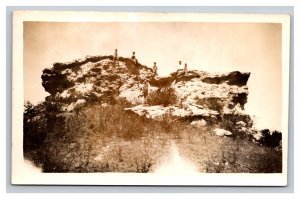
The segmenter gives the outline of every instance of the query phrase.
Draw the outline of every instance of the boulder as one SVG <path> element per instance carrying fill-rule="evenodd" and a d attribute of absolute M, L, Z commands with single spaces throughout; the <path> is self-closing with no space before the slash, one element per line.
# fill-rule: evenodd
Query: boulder
<path fill-rule="evenodd" d="M 214 133 L 218 136 L 222 137 L 223 136 L 230 136 L 233 134 L 231 132 L 223 129 L 217 128 L 215 130 L 214 128 Z"/>
<path fill-rule="evenodd" d="M 191 124 L 192 125 L 195 127 L 199 128 L 207 125 L 207 122 L 203 119 L 196 121 L 192 121 Z"/>

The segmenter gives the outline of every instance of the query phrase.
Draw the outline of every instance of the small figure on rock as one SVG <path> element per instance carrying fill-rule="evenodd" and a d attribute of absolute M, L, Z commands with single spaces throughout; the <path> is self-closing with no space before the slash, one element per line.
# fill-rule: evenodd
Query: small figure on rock
<path fill-rule="evenodd" d="M 157 66 L 155 61 L 152 69 L 152 71 L 156 76 L 157 74 Z"/>
<path fill-rule="evenodd" d="M 183 70 L 184 74 L 188 73 L 187 72 L 187 64 L 186 62 Z"/>
<path fill-rule="evenodd" d="M 179 61 L 179 67 L 181 67 L 182 61 Z"/>
<path fill-rule="evenodd" d="M 132 57 L 130 57 L 134 60 L 136 57 L 135 56 L 135 52 L 133 50 Z"/>
<path fill-rule="evenodd" d="M 118 66 L 119 64 L 118 54 L 118 50 L 116 48 L 115 51 L 113 61 L 115 66 Z"/>
<path fill-rule="evenodd" d="M 136 65 L 138 62 L 137 58 L 136 60 L 135 52 L 133 52 L 131 59 L 133 60 Z"/>
<path fill-rule="evenodd" d="M 118 51 L 119 50 L 115 49 L 115 52 L 114 55 L 116 59 L 118 56 Z"/>

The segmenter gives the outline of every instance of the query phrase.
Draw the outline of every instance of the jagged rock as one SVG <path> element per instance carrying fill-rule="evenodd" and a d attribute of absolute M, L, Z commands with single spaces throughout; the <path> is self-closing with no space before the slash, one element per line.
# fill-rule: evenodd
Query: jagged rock
<path fill-rule="evenodd" d="M 243 110 L 244 108 L 244 104 L 247 102 L 248 88 L 246 85 L 241 86 L 237 85 L 230 85 L 225 82 L 218 84 L 212 84 L 204 82 L 203 79 L 214 76 L 219 77 L 221 76 L 217 74 L 210 74 L 203 72 L 198 72 L 192 71 L 186 75 L 190 78 L 183 79 L 181 74 L 177 76 L 173 74 L 173 78 L 175 78 L 177 83 L 173 84 L 172 86 L 176 92 L 177 96 L 183 101 L 192 104 L 197 104 L 202 105 L 207 107 L 205 108 L 216 110 L 220 112 L 229 111 L 229 112 L 238 106 L 240 106 L 239 108 Z M 223 76 L 225 77 L 231 77 L 230 73 Z"/>
<path fill-rule="evenodd" d="M 141 116 L 144 116 L 148 118 L 157 118 L 165 114 L 169 114 L 175 117 L 183 118 L 192 117 L 206 118 L 207 117 L 215 117 L 220 114 L 216 111 L 205 109 L 199 106 L 196 106 L 190 105 L 183 108 L 180 108 L 176 106 L 172 106 L 166 107 L 160 105 L 154 106 L 149 106 L 140 105 L 130 108 L 126 108 L 125 110 L 134 112 L 135 113 Z"/>
<path fill-rule="evenodd" d="M 139 63 L 129 58 L 119 57 L 119 61 L 115 62 L 113 56 L 88 56 L 87 58 L 65 63 L 54 63 L 53 67 L 44 69 L 42 76 L 42 84 L 46 91 L 52 94 L 45 100 L 55 103 L 60 104 L 60 111 L 73 111 L 75 107 L 79 107 L 90 102 L 98 102 L 102 104 L 107 104 L 116 102 L 117 100 L 124 99 L 131 103 L 131 107 L 126 108 L 126 111 L 132 112 L 150 118 L 158 119 L 165 114 L 170 114 L 171 116 L 184 119 L 190 122 L 205 121 L 209 123 L 213 122 L 217 122 L 223 119 L 236 122 L 236 120 L 241 121 L 246 124 L 240 128 L 249 128 L 251 124 L 249 117 L 244 110 L 244 106 L 247 102 L 248 90 L 247 83 L 250 73 L 244 73 L 237 71 L 223 74 L 192 70 L 186 72 L 181 69 L 165 77 L 158 77 L 150 68 Z M 148 97 L 152 94 L 158 91 L 162 92 L 170 89 L 174 92 L 175 102 L 171 104 L 154 104 L 152 107 L 146 104 Z"/>
<path fill-rule="evenodd" d="M 55 63 L 53 68 L 44 70 L 42 75 L 43 85 L 46 91 L 50 93 L 52 97 L 48 98 L 49 100 L 65 102 L 66 106 L 71 103 L 75 102 L 79 99 L 84 99 L 88 102 L 93 101 L 109 101 L 120 98 L 124 98 L 133 103 L 143 103 L 147 92 L 148 80 L 156 75 L 151 70 L 151 69 L 143 65 L 134 63 L 131 59 L 119 57 L 119 64 L 114 63 L 113 56 L 95 56 L 93 57 L 88 57 L 83 60 L 76 60 L 72 62 L 64 63 Z M 65 107 L 62 107 L 62 110 L 70 110 Z"/>
<path fill-rule="evenodd" d="M 129 111 L 130 111 L 137 114 L 141 116 L 144 116 L 148 118 L 156 118 L 161 116 L 167 113 L 169 109 L 169 107 L 164 107 L 160 105 L 154 106 L 149 106 L 139 105 L 132 108 L 127 108 L 124 110 Z"/>
<path fill-rule="evenodd" d="M 246 85 L 249 77 L 250 75 L 250 73 L 242 73 L 238 71 L 235 71 L 230 73 L 222 75 L 217 75 L 205 77 L 206 78 L 202 79 L 203 82 L 213 84 L 220 84 L 225 83 L 229 85 L 233 85 L 242 86 Z"/>
<path fill-rule="evenodd" d="M 214 128 L 214 133 L 218 136 L 228 136 L 232 135 L 232 132 L 222 129 L 218 128 L 216 128 L 215 130 Z"/>
<path fill-rule="evenodd" d="M 200 120 L 191 122 L 191 126 L 192 125 L 198 128 L 201 127 L 208 125 L 206 124 L 208 123 L 204 120 L 202 119 Z"/>
<path fill-rule="evenodd" d="M 65 111 L 71 111 L 75 109 L 73 108 L 76 108 L 82 105 L 87 101 L 83 99 L 78 99 L 77 101 L 72 103 L 65 108 Z"/>

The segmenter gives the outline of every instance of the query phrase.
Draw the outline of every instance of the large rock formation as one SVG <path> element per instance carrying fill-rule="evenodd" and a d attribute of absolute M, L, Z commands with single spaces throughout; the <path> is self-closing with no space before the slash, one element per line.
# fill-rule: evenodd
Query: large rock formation
<path fill-rule="evenodd" d="M 103 102 L 111 102 L 117 99 L 123 98 L 135 104 L 138 103 L 143 103 L 147 92 L 147 85 L 149 80 L 154 77 L 154 74 L 150 68 L 134 62 L 134 61 L 128 58 L 124 58 L 120 57 L 118 63 L 113 61 L 113 56 L 96 56 L 92 57 L 88 57 L 83 60 L 77 60 L 67 63 L 55 63 L 52 68 L 44 69 L 42 77 L 43 82 L 42 84 L 47 92 L 51 94 L 46 100 L 63 102 L 67 105 L 75 103 L 79 100 L 84 100 L 87 102 L 92 102 L 96 101 Z M 67 106 L 63 107 L 67 111 Z"/>
<path fill-rule="evenodd" d="M 230 120 L 234 126 L 236 122 L 243 121 L 248 127 L 252 125 L 252 121 L 248 115 L 244 112 L 244 106 L 247 101 L 248 90 L 247 83 L 250 73 L 243 73 L 236 71 L 224 74 L 210 73 L 196 70 L 188 71 L 179 70 L 171 74 L 167 77 L 159 77 L 148 67 L 140 64 L 129 58 L 120 57 L 116 62 L 113 56 L 93 56 L 67 63 L 55 63 L 52 68 L 48 68 L 43 71 L 42 79 L 45 90 L 51 94 L 46 100 L 53 102 L 60 102 L 60 111 L 72 111 L 76 106 L 80 106 L 90 102 L 113 103 L 119 100 L 124 99 L 133 104 L 125 110 L 150 118 L 159 119 L 164 115 L 168 114 L 181 119 L 192 122 L 203 120 L 210 123 L 216 123 L 221 120 Z M 167 90 L 172 92 L 177 100 L 169 104 L 149 104 L 147 99 L 152 96 Z"/>
<path fill-rule="evenodd" d="M 249 128 L 252 124 L 252 121 L 244 110 L 244 106 L 247 101 L 248 89 L 246 83 L 251 73 L 242 73 L 237 71 L 225 74 L 214 74 L 195 70 L 186 72 L 179 70 L 169 76 L 170 77 L 157 77 L 150 79 L 148 93 L 154 92 L 160 89 L 164 89 L 171 88 L 174 92 L 176 96 L 176 103 L 168 106 L 158 105 L 160 106 L 149 106 L 145 104 L 126 109 L 132 111 L 140 115 L 143 115 L 149 118 L 158 118 L 163 115 L 167 114 L 190 121 L 191 122 L 204 119 L 210 123 L 216 123 L 223 119 L 232 120 L 230 125 L 234 125 L 235 122 L 244 121 Z"/>

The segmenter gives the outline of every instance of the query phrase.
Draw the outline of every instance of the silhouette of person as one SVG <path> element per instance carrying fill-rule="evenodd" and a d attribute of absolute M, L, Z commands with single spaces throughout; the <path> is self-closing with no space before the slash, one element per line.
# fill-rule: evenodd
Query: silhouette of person
<path fill-rule="evenodd" d="M 115 66 L 119 65 L 118 56 L 118 51 L 119 50 L 115 49 L 114 57 L 114 61 L 113 59 L 115 65 L 117 65 Z"/>
<path fill-rule="evenodd" d="M 183 70 L 184 74 L 188 73 L 187 72 L 187 64 L 186 62 Z"/>
<path fill-rule="evenodd" d="M 134 62 L 136 65 L 138 62 L 136 58 L 134 50 L 131 58 Z"/>
<path fill-rule="evenodd" d="M 155 75 L 157 75 L 157 66 L 155 61 L 152 69 L 152 70 Z"/>

